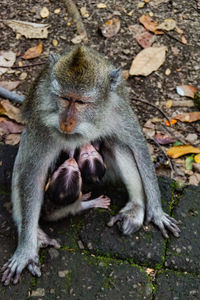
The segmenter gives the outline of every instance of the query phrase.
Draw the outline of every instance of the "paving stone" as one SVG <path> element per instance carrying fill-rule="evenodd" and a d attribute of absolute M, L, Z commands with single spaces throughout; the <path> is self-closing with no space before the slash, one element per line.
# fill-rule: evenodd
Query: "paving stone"
<path fill-rule="evenodd" d="M 85 215 L 84 221 L 84 225 L 80 232 L 80 237 L 85 247 L 92 252 L 104 255 L 108 254 L 114 257 L 118 257 L 123 259 L 132 258 L 134 262 L 141 264 L 155 267 L 157 265 L 162 264 L 164 253 L 164 248 L 165 242 L 157 228 L 151 225 L 140 230 L 140 231 L 129 236 L 125 236 L 120 233 L 116 225 L 112 228 L 108 228 L 106 225 L 110 218 L 110 213 L 99 210 L 95 212 L 91 211 Z M 165 209 L 168 213 L 168 204 L 171 199 L 173 190 L 172 181 L 170 181 L 165 178 L 160 178 L 159 182 Z M 111 194 L 111 199 L 117 200 Z"/>
<path fill-rule="evenodd" d="M 172 237 L 168 243 L 166 261 L 165 265 L 170 268 L 177 270 L 186 271 L 194 273 L 200 274 L 200 200 L 199 202 L 200 188 L 193 186 L 189 186 L 185 188 L 183 196 L 179 200 L 179 202 L 175 211 L 175 218 L 181 222 L 180 226 L 181 232 L 180 238 L 176 239 Z"/>
<path fill-rule="evenodd" d="M 166 300 L 191 300 L 196 299 L 194 300 L 200 299 L 200 283 L 199 285 L 200 280 L 200 276 L 194 276 L 190 274 L 185 274 L 177 272 L 169 271 L 162 271 L 158 274 L 156 284 L 156 291 L 155 300 L 161 300 L 159 299 Z"/>
<path fill-rule="evenodd" d="M 70 299 L 78 300 L 79 299 L 109 299 L 113 300 L 130 299 L 142 300 L 147 299 L 151 299 L 152 291 L 150 283 L 145 272 L 135 266 L 122 262 L 118 262 L 108 259 L 97 259 L 87 255 L 74 253 L 66 250 L 59 250 L 60 254 L 58 258 L 51 259 L 50 255 L 46 252 L 43 259 L 42 275 L 39 279 L 33 278 L 26 270 L 23 275 L 21 284 L 16 286 L 2 287 L 1 290 L 2 300 L 11 299 L 26 299 L 30 297 L 30 299 Z"/>

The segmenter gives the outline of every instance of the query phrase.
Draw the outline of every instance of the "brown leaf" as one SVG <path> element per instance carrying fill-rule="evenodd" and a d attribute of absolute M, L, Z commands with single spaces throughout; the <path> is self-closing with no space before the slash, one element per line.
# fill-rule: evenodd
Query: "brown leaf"
<path fill-rule="evenodd" d="M 140 34 L 142 35 L 137 35 L 136 38 L 136 40 L 138 43 L 142 48 L 146 48 L 151 47 L 152 43 L 153 45 L 154 39 L 154 35 L 153 35 L 147 31 L 146 30 L 142 33 Z"/>
<path fill-rule="evenodd" d="M 191 122 L 189 123 L 193 122 L 198 121 L 200 120 L 200 112 L 189 112 L 191 113 L 186 113 L 180 114 L 175 116 L 174 119 L 176 119 L 182 122 Z"/>
<path fill-rule="evenodd" d="M 7 134 L 14 133 L 21 133 L 23 129 L 23 126 L 15 123 L 6 119 L 7 118 L 0 117 L 0 136 Z"/>
<path fill-rule="evenodd" d="M 164 63 L 165 59 L 165 55 L 167 48 L 168 47 L 162 46 L 160 47 L 151 47 L 144 49 L 140 52 L 136 56 L 133 61 L 130 69 L 129 72 L 130 75 L 140 75 L 147 76 L 157 69 Z"/>
<path fill-rule="evenodd" d="M 157 30 L 157 25 L 158 25 L 156 21 L 152 21 L 154 20 L 149 16 L 147 15 L 143 15 L 139 18 L 139 22 L 148 30 L 156 34 L 156 35 L 165 33 L 161 31 L 159 30 Z"/>
<path fill-rule="evenodd" d="M 22 57 L 24 59 L 28 59 L 26 60 L 30 59 L 35 58 L 41 55 L 43 49 L 43 45 L 41 41 L 37 46 L 32 47 L 27 50 Z"/>
<path fill-rule="evenodd" d="M 169 144 L 174 142 L 174 139 L 166 134 L 157 133 L 154 138 L 156 142 L 162 145 L 164 145 Z"/>
<path fill-rule="evenodd" d="M 19 81 L 0 81 L 0 86 L 4 88 L 9 90 L 13 90 L 16 89 L 21 82 Z"/>
<path fill-rule="evenodd" d="M 177 158 L 186 154 L 191 153 L 200 153 L 200 148 L 194 147 L 190 145 L 179 145 L 181 146 L 176 146 L 172 147 L 167 150 L 167 155 L 171 157 L 172 158 Z"/>
<path fill-rule="evenodd" d="M 181 96 L 186 96 L 192 98 L 194 98 L 195 93 L 199 92 L 198 91 L 196 87 L 189 85 L 179 85 L 181 86 L 177 86 L 176 89 L 177 93 Z"/>
<path fill-rule="evenodd" d="M 23 122 L 20 115 L 20 109 L 16 107 L 9 102 L 9 100 L 1 100 L 0 103 L 0 113 L 1 115 L 5 115 L 9 117 L 10 119 L 14 120 L 19 123 L 23 123 Z"/>
<path fill-rule="evenodd" d="M 100 27 L 101 31 L 103 36 L 109 38 L 117 34 L 120 29 L 120 20 L 118 18 L 114 18 L 107 21 L 107 22 Z"/>
<path fill-rule="evenodd" d="M 19 134 L 10 134 L 8 135 L 7 135 L 5 139 L 5 143 L 11 145 L 15 145 L 19 144 L 21 135 Z"/>
<path fill-rule="evenodd" d="M 169 31 L 174 30 L 176 27 L 176 21 L 171 18 L 168 18 L 164 20 L 161 24 L 156 27 L 159 29 Z"/>
<path fill-rule="evenodd" d="M 8 68 L 13 66 L 14 63 L 16 59 L 16 54 L 12 51 L 0 51 L 0 66 L 6 67 L 4 68 L 0 68 L 0 76 L 8 71 Z"/>

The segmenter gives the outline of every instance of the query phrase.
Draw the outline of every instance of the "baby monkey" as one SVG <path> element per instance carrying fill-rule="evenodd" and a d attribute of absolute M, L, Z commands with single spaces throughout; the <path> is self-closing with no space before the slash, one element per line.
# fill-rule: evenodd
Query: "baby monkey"
<path fill-rule="evenodd" d="M 97 144 L 96 143 L 95 147 L 91 144 L 86 144 L 86 145 L 82 147 L 79 151 L 79 153 L 77 161 L 82 177 L 84 183 L 99 183 L 102 179 L 104 175 L 106 170 L 106 166 L 104 162 L 102 157 L 96 149 L 96 147 L 99 151 L 99 145 Z"/>
<path fill-rule="evenodd" d="M 55 221 L 65 217 L 69 214 L 75 214 L 84 210 L 97 207 L 102 208 L 108 208 L 110 204 L 110 199 L 106 196 L 102 195 L 98 198 L 87 201 L 90 197 L 91 193 L 86 194 L 82 195 L 82 179 L 78 164 L 74 158 L 69 158 L 54 172 L 48 183 L 46 187 L 48 197 L 56 206 L 56 208 L 53 208 L 53 211 L 47 212 L 44 218 L 49 221 Z M 92 149 L 93 147 L 88 145 L 88 149 Z M 80 158 L 79 162 L 82 162 L 81 157 Z"/>

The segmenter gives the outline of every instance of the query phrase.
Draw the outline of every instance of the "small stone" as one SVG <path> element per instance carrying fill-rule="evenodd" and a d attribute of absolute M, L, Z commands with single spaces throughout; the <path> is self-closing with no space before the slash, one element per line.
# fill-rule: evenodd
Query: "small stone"
<path fill-rule="evenodd" d="M 98 3 L 97 6 L 97 8 L 102 9 L 107 7 L 105 3 Z"/>
<path fill-rule="evenodd" d="M 60 271 L 59 270 L 58 275 L 60 278 L 64 278 L 69 272 L 69 270 L 62 270 L 64 271 Z"/>
<path fill-rule="evenodd" d="M 81 14 L 84 18 L 88 18 L 89 16 L 89 14 L 86 8 L 87 7 L 81 7 L 80 10 Z"/>
<path fill-rule="evenodd" d="M 84 246 L 81 240 L 80 240 L 76 243 L 78 243 L 79 249 L 83 250 L 84 248 Z"/>
<path fill-rule="evenodd" d="M 47 18 L 49 15 L 49 11 L 47 7 L 43 7 L 41 11 L 40 12 L 40 16 L 43 18 Z"/>
<path fill-rule="evenodd" d="M 145 3 L 143 2 L 139 2 L 137 7 L 139 8 L 139 9 L 144 7 L 145 5 Z"/>
<path fill-rule="evenodd" d="M 179 248 L 177 248 L 176 251 L 179 255 L 181 253 L 181 249 Z"/>
<path fill-rule="evenodd" d="M 154 16 L 154 13 L 153 12 L 149 12 L 149 16 L 152 17 Z"/>
<path fill-rule="evenodd" d="M 27 78 L 28 74 L 26 72 L 22 72 L 19 77 L 20 80 L 25 80 Z"/>
<path fill-rule="evenodd" d="M 37 288 L 37 289 L 31 292 L 31 296 L 34 297 L 44 297 L 45 295 L 45 289 L 43 288 Z"/>
<path fill-rule="evenodd" d="M 59 14 L 61 10 L 62 9 L 58 8 L 54 10 L 55 15 L 56 14 Z"/>
<path fill-rule="evenodd" d="M 171 71 L 168 67 L 165 72 L 165 75 L 168 76 L 171 74 Z"/>
<path fill-rule="evenodd" d="M 90 241 L 87 245 L 88 249 L 92 250 L 93 249 L 92 244 Z"/>
<path fill-rule="evenodd" d="M 57 47 L 58 43 L 59 42 L 55 39 L 53 39 L 52 43 L 54 47 Z"/>

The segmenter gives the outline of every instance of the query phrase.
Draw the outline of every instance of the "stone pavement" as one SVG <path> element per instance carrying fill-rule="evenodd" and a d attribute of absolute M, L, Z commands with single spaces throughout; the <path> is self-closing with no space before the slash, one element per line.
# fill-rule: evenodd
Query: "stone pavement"
<path fill-rule="evenodd" d="M 189 186 L 181 190 L 177 187 L 176 183 L 166 178 L 159 179 L 164 209 L 180 221 L 181 237 L 177 239 L 171 236 L 168 240 L 164 240 L 158 230 L 151 225 L 128 237 L 121 235 L 117 227 L 110 228 L 106 226 L 111 214 L 115 214 L 128 198 L 122 187 L 104 187 L 103 193 L 109 195 L 112 200 L 111 212 L 99 209 L 89 211 L 83 214 L 65 219 L 55 223 L 40 222 L 42 229 L 52 237 L 56 238 L 61 243 L 62 248 L 58 250 L 51 248 L 43 249 L 40 254 L 42 276 L 38 279 L 31 276 L 27 271 L 23 272 L 21 283 L 16 286 L 0 287 L 0 299 L 73 299 L 77 300 L 88 299 L 107 299 L 112 300 L 131 299 L 138 300 L 142 299 L 157 300 L 183 300 L 200 299 L 200 188 Z M 11 218 L 10 189 L 10 180 L 14 158 L 16 153 L 16 147 L 0 145 L 0 246 L 0 266 L 13 254 L 17 241 L 16 230 Z M 99 193 L 103 191 L 95 191 Z"/>

